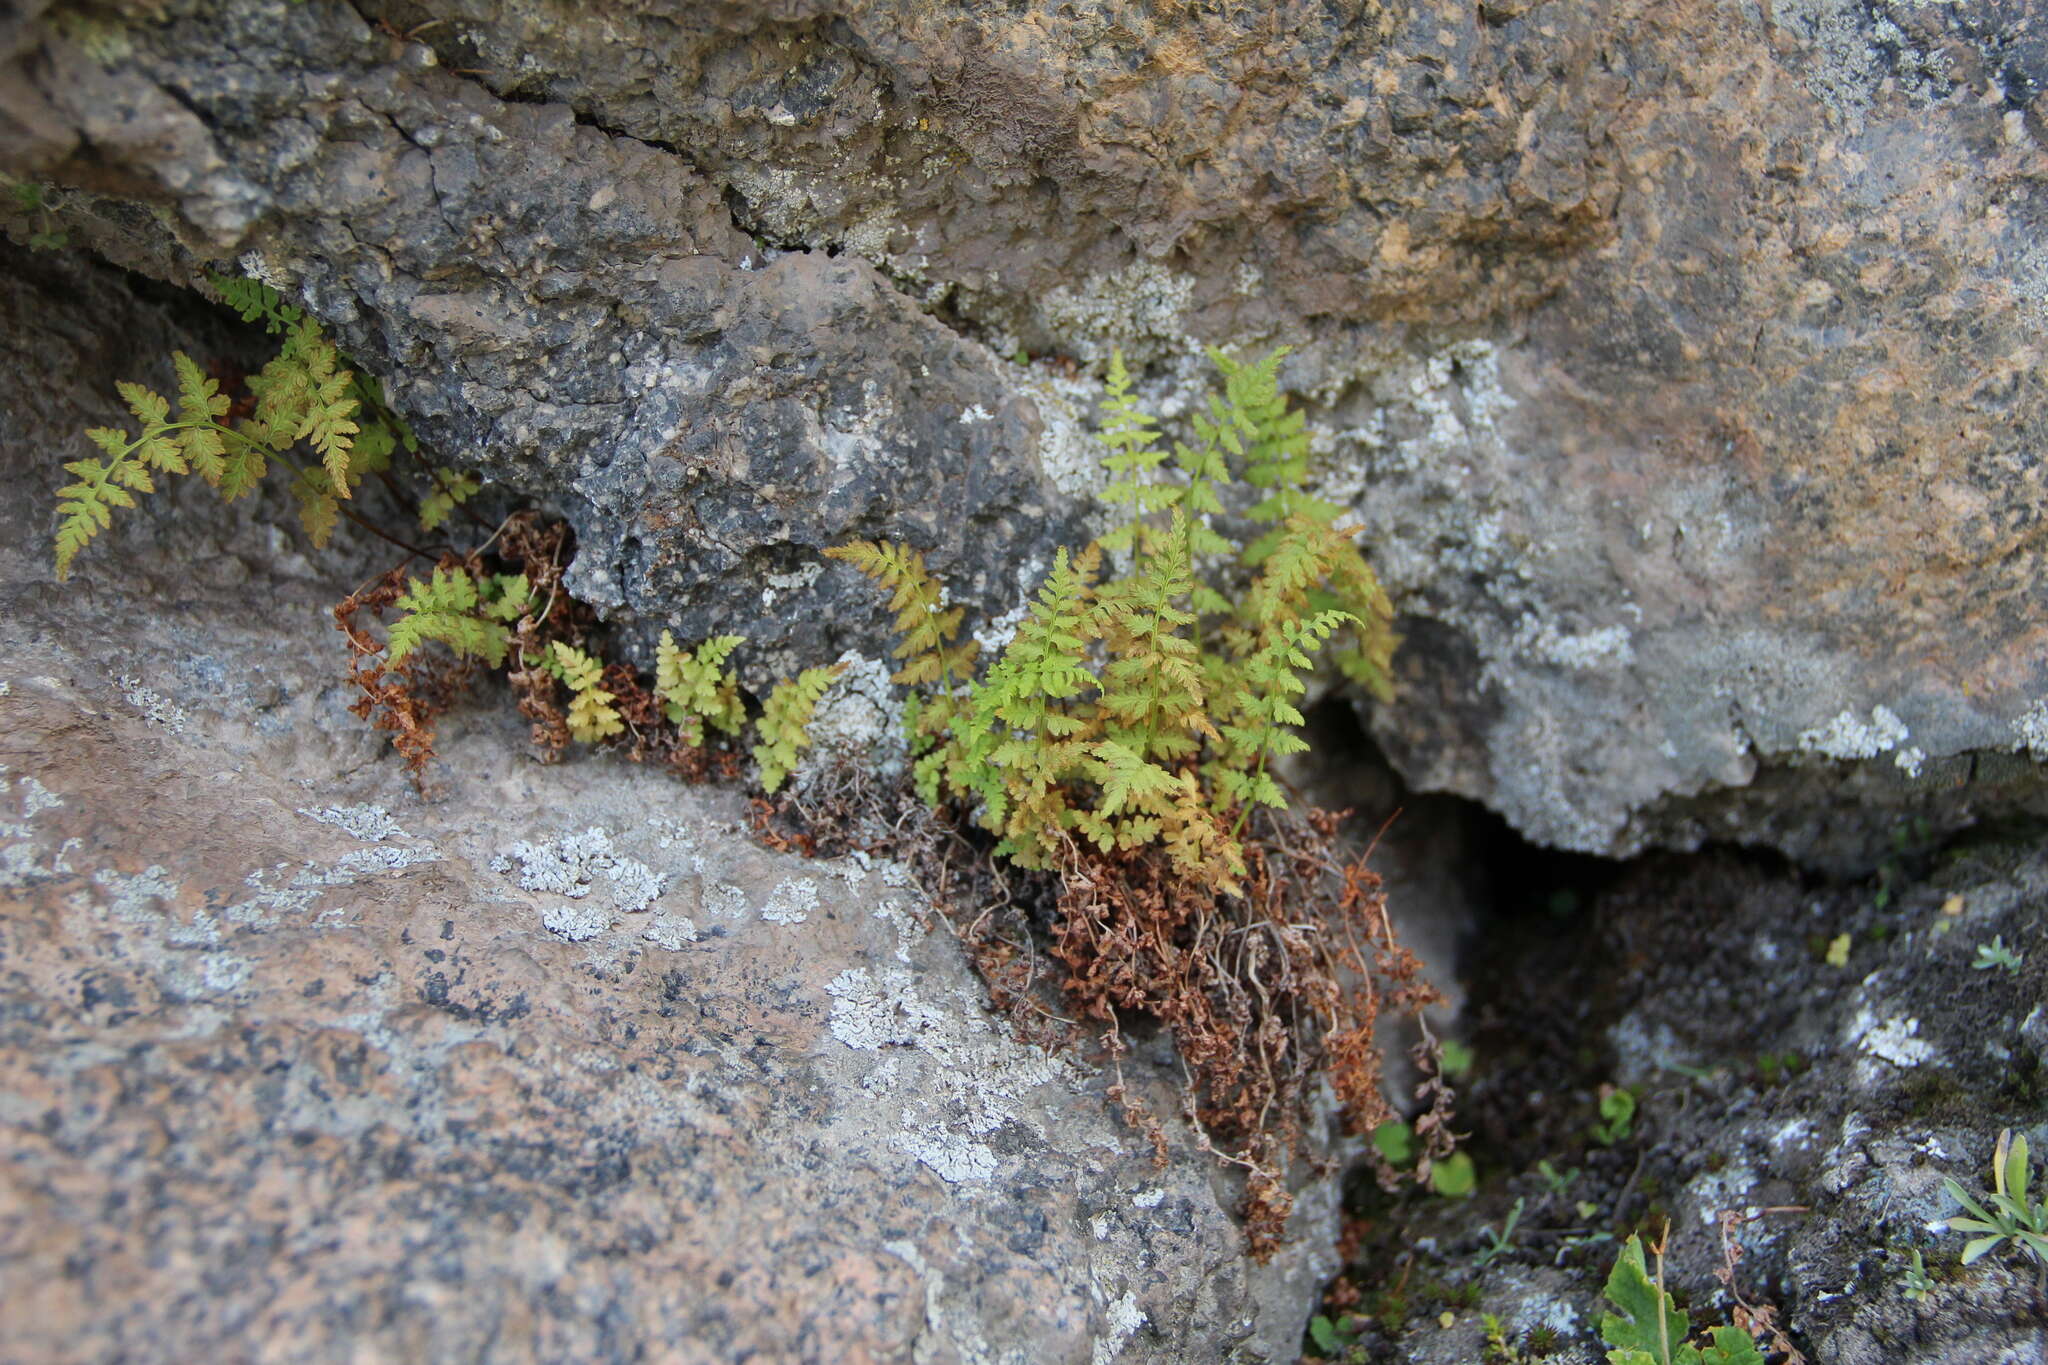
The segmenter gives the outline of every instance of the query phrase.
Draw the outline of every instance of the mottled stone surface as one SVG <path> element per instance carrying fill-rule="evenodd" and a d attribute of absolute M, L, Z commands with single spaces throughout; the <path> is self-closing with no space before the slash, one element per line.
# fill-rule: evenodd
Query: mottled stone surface
<path fill-rule="evenodd" d="M 1152 394 L 1179 403 L 1201 341 L 1293 342 L 1286 381 L 1313 403 L 1332 490 L 1355 503 L 1409 626 L 1402 701 L 1370 722 L 1411 782 L 1481 798 L 1537 840 L 1595 852 L 1735 836 L 1833 865 L 1867 864 L 1902 819 L 1946 827 L 2040 801 L 2048 699 L 2042 635 L 2044 196 L 2048 40 L 2038 6 L 1716 2 L 979 7 L 932 2 L 584 5 L 460 0 L 348 7 L 251 2 L 9 30 L 0 158 L 74 191 L 77 239 L 174 278 L 200 258 L 246 261 L 328 318 L 448 454 L 566 510 L 585 534 L 575 582 L 624 621 L 748 631 L 763 673 L 873 639 L 879 618 L 816 550 L 850 534 L 903 533 L 928 548 L 978 606 L 1000 610 L 1058 542 L 1077 539 L 1093 369 L 1113 343 L 1146 362 Z M 1019 347 L 1078 359 L 1081 375 L 1002 360 Z M 94 193 L 160 206 L 170 238 Z"/>
<path fill-rule="evenodd" d="M 1091 1069 L 1018 1044 L 993 1019 L 950 934 L 897 867 L 770 854 L 740 830 L 741 800 L 608 759 L 540 767 L 501 695 L 449 719 L 430 797 L 414 793 L 384 742 L 348 713 L 328 609 L 374 549 L 300 554 L 276 499 L 226 508 L 208 494 L 137 511 L 54 593 L 44 572 L 50 446 L 83 424 L 111 420 L 108 369 L 161 347 L 232 351 L 233 337 L 173 298 L 167 312 L 110 269 L 9 252 L 0 281 L 0 480 L 32 494 L 0 500 L 0 1295 L 0 1360 L 582 1361 L 1113 1362 L 1290 1360 L 1332 1253 L 1335 1181 L 1305 1187 L 1290 1249 L 1265 1268 L 1246 1261 L 1227 1179 L 1175 1123 L 1169 1167 L 1114 1116 Z M 1125 1063 L 1165 1114 L 1177 1068 L 1150 1049 Z M 15 363 L 31 336 L 47 370 Z M 62 297 L 76 310 L 31 328 Z"/>

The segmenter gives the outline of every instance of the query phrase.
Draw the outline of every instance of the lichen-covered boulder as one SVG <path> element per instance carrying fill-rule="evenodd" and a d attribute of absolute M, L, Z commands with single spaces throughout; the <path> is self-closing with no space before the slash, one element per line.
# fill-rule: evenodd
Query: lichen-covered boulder
<path fill-rule="evenodd" d="M 1598 853 L 1732 836 L 1836 866 L 1868 865 L 1898 824 L 1943 828 L 2042 802 L 2041 325 L 2044 43 L 2033 7 L 1817 3 L 1767 9 L 1703 0 L 1626 10 L 1572 3 L 971 7 L 931 0 L 585 5 L 462 0 L 357 9 L 256 0 L 23 16 L 6 30 L 0 164 L 58 188 L 65 212 L 11 218 L 17 236 L 53 225 L 124 263 L 183 281 L 204 261 L 253 270 L 305 302 L 394 387 L 398 404 L 445 454 L 566 511 L 582 536 L 574 584 L 645 642 L 659 625 L 748 632 L 761 675 L 878 642 L 880 615 L 817 552 L 854 534 L 908 536 L 991 615 L 1085 529 L 1091 374 L 1120 345 L 1169 407 L 1185 405 L 1203 342 L 1293 343 L 1286 382 L 1312 404 L 1330 489 L 1355 505 L 1408 626 L 1402 698 L 1370 722 L 1412 784 L 1481 798 L 1538 841 Z"/>
<path fill-rule="evenodd" d="M 214 319 L 143 296 L 117 270 L 0 247 L 0 478 L 32 495 L 0 501 L 0 1292 L 0 1358 L 38 1362 L 262 1357 L 266 1359 L 1095 1362 L 1291 1360 L 1335 1241 L 1336 1174 L 1306 1165 L 1289 1247 L 1264 1267 L 1248 1260 L 1227 1175 L 1179 1121 L 1172 1059 L 1150 1044 L 1125 1060 L 1126 1074 L 1168 1125 L 1170 1163 L 1120 1117 L 1087 1059 L 1028 1047 L 994 1017 L 943 916 L 886 860 L 812 862 L 753 842 L 741 798 L 607 758 L 542 767 L 499 696 L 447 720 L 428 795 L 415 791 L 385 741 L 352 715 L 330 608 L 383 547 L 366 538 L 305 555 L 280 490 L 227 508 L 203 488 L 148 502 L 96 544 L 65 591 L 47 590 L 49 453 L 83 425 L 117 420 L 111 384 L 140 348 L 233 354 L 238 338 Z"/>

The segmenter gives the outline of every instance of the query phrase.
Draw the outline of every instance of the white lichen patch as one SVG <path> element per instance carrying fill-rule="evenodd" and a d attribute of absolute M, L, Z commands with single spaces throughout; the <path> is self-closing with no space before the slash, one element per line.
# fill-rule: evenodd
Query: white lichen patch
<path fill-rule="evenodd" d="M 1113 1299 L 1108 1299 L 1105 1304 L 1106 1332 L 1092 1343 L 1091 1365 L 1110 1365 L 1148 1320 L 1146 1312 L 1138 1306 L 1135 1293 L 1127 1289 Z"/>
<path fill-rule="evenodd" d="M 688 944 L 698 941 L 700 936 L 692 919 L 680 916 L 656 915 L 641 933 L 643 939 L 669 951 L 679 951 Z"/>
<path fill-rule="evenodd" d="M 584 942 L 609 931 L 613 922 L 612 908 L 606 903 L 585 901 L 544 906 L 541 915 L 543 926 L 551 933 L 568 942 Z"/>
<path fill-rule="evenodd" d="M 114 680 L 124 699 L 150 722 L 161 726 L 174 734 L 184 734 L 190 719 L 185 712 L 160 693 L 143 685 L 140 680 L 124 673 Z"/>
<path fill-rule="evenodd" d="M 902 732 L 902 709 L 886 662 L 849 650 L 836 661 L 845 667 L 820 699 L 807 730 L 811 745 L 801 755 L 794 779 L 799 790 L 805 790 L 834 766 L 852 766 L 890 776 L 901 772 L 909 757 Z"/>
<path fill-rule="evenodd" d="M 1630 628 L 1618 624 L 1576 633 L 1561 632 L 1553 622 L 1540 620 L 1534 613 L 1524 613 L 1517 625 L 1513 645 L 1518 654 L 1563 667 L 1579 670 L 1627 667 L 1635 661 Z"/>
<path fill-rule="evenodd" d="M 775 887 L 760 912 L 760 917 L 767 922 L 788 925 L 804 923 L 819 904 L 818 885 L 814 878 L 785 879 Z"/>
<path fill-rule="evenodd" d="M 1872 709 L 1867 723 L 1850 710 L 1842 711 L 1824 726 L 1803 732 L 1797 741 L 1800 750 L 1840 760 L 1867 759 L 1897 749 L 1909 736 L 1908 729 L 1898 716 L 1885 706 L 1879 705 Z"/>
<path fill-rule="evenodd" d="M 1192 296 L 1194 278 L 1167 270 L 1154 262 L 1138 261 L 1118 272 L 1090 275 L 1079 288 L 1061 286 L 1049 291 L 1037 305 L 1041 323 L 1064 343 L 1069 353 L 1085 361 L 1105 360 L 1118 348 L 1133 365 L 1141 365 L 1167 355 L 1201 349 L 1187 337 L 1183 317 Z"/>
<path fill-rule="evenodd" d="M 750 900 L 744 889 L 732 883 L 717 883 L 712 888 L 705 899 L 712 913 L 724 918 L 735 919 L 744 917 L 750 909 Z"/>
<path fill-rule="evenodd" d="M 93 873 L 92 882 L 99 895 L 79 892 L 73 903 L 95 901 L 93 912 L 145 933 L 130 941 L 140 957 L 174 994 L 190 1002 L 231 993 L 246 984 L 254 969 L 249 959 L 225 949 L 222 920 L 202 907 L 183 920 L 171 911 L 183 890 L 161 865 L 152 865 L 136 875 L 103 868 Z"/>
<path fill-rule="evenodd" d="M 2048 761 L 2048 699 L 2037 699 L 2013 723 L 2014 742 L 2012 746 L 2015 752 L 2025 752 L 2038 761 Z"/>
<path fill-rule="evenodd" d="M 906 964 L 910 962 L 910 950 L 927 932 L 901 903 L 892 898 L 881 902 L 873 912 L 875 918 L 882 920 L 894 929 L 896 938 L 894 955 L 898 961 Z"/>
<path fill-rule="evenodd" d="M 1026 596 L 1000 615 L 986 621 L 972 631 L 973 637 L 981 647 L 981 657 L 985 659 L 998 658 L 1014 637 L 1017 630 L 1029 613 L 1030 599 L 1028 589 Z"/>
<path fill-rule="evenodd" d="M 1921 776 L 1927 756 L 1921 748 L 1914 746 L 1898 750 L 1894 756 L 1894 763 L 1908 778 L 1917 778 Z"/>
<path fill-rule="evenodd" d="M 1868 1006 L 1859 1009 L 1846 1030 L 1847 1039 L 1862 1051 L 1898 1067 L 1909 1068 L 1921 1065 L 1934 1057 L 1935 1051 L 1931 1044 L 1918 1036 L 1920 1025 L 1918 1018 L 1896 1016 L 1879 1021 Z"/>
<path fill-rule="evenodd" d="M 1068 497 L 1094 508 L 1097 495 L 1106 482 L 1106 472 L 1101 464 L 1102 450 L 1088 423 L 1087 416 L 1101 400 L 1101 384 L 1085 377 L 1068 377 L 1033 366 L 1018 375 L 1018 389 L 1032 400 L 1042 423 L 1037 452 L 1042 471 L 1055 488 Z"/>
<path fill-rule="evenodd" d="M 829 1022 L 831 1036 L 846 1047 L 863 1053 L 906 1048 L 919 1054 L 917 1066 L 891 1069 L 879 1093 L 902 1104 L 889 1143 L 951 1183 L 987 1180 L 997 1172 L 999 1159 L 984 1139 L 1002 1125 L 1021 1122 L 1038 1129 L 1021 1100 L 1031 1091 L 1066 1077 L 1057 1060 L 1000 1034 L 971 997 L 952 1008 L 922 999 L 910 970 L 892 967 L 877 975 L 862 967 L 840 972 L 825 988 L 833 1000 Z M 869 1077 L 882 1077 L 880 1066 Z"/>
<path fill-rule="evenodd" d="M 20 797 L 20 819 L 24 827 L 35 820 L 43 812 L 61 807 L 65 804 L 64 799 L 51 791 L 34 776 L 23 776 L 17 784 Z"/>
<path fill-rule="evenodd" d="M 515 880 L 522 889 L 560 896 L 584 904 L 544 906 L 541 919 L 548 930 L 570 941 L 583 941 L 609 929 L 614 915 L 646 911 L 662 893 L 665 879 L 656 870 L 615 850 L 608 833 L 598 826 L 538 844 L 521 840 L 491 861 L 492 870 L 510 874 L 515 862 L 520 866 Z M 604 892 L 593 899 L 593 891 Z"/>
<path fill-rule="evenodd" d="M 406 832 L 384 808 L 370 804 L 355 804 L 346 806 L 328 806 L 316 808 L 300 808 L 298 813 L 316 821 L 331 825 L 364 842 L 378 842 L 409 837 Z"/>

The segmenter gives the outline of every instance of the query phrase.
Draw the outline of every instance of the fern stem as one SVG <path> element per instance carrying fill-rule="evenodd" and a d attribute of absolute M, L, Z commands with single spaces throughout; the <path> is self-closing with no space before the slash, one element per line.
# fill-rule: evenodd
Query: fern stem
<path fill-rule="evenodd" d="M 1231 837 L 1233 841 L 1237 840 L 1247 821 L 1253 802 L 1249 798 L 1240 805 L 1239 812 L 1231 830 Z M 1259 757 L 1255 770 L 1255 780 L 1265 777 L 1268 752 L 1267 745 L 1262 741 Z"/>

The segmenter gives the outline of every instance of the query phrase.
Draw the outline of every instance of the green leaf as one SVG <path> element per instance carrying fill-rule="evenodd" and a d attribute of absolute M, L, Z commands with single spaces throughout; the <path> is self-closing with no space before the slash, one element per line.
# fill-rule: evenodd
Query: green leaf
<path fill-rule="evenodd" d="M 1327 1316 L 1319 1314 L 1310 1319 L 1309 1333 L 1317 1349 L 1327 1356 L 1332 1356 L 1342 1349 L 1345 1343 L 1341 1341 L 1335 1326 Z"/>
<path fill-rule="evenodd" d="M 1471 1194 L 1476 1187 L 1477 1179 L 1474 1163 L 1468 1153 L 1457 1152 L 1433 1164 L 1430 1173 L 1431 1187 L 1438 1195 L 1449 1198 L 1460 1198 Z"/>
<path fill-rule="evenodd" d="M 1972 1264 L 1999 1245 L 2006 1237 L 2002 1234 L 1975 1238 L 1966 1243 L 1961 1256 L 1961 1263 L 1965 1265 Z"/>
<path fill-rule="evenodd" d="M 315 548 L 325 547 L 338 522 L 339 508 L 324 471 L 308 469 L 292 481 L 292 493 L 299 503 L 301 524 Z"/>
<path fill-rule="evenodd" d="M 1413 1160 L 1415 1153 L 1413 1130 L 1408 1124 L 1399 1120 L 1388 1120 L 1375 1127 L 1371 1136 L 1372 1143 L 1381 1156 L 1391 1164 L 1397 1166 L 1405 1166 Z"/>
<path fill-rule="evenodd" d="M 1752 1337 L 1735 1326 L 1717 1326 L 1709 1329 L 1709 1345 L 1697 1354 L 1702 1365 L 1766 1365 L 1765 1359 Z"/>
<path fill-rule="evenodd" d="M 1639 1236 L 1630 1235 L 1614 1265 L 1604 1288 L 1605 1296 L 1620 1312 L 1602 1315 L 1600 1337 L 1609 1346 L 1624 1352 L 1638 1352 L 1649 1365 L 1675 1365 L 1682 1358 L 1675 1353 L 1686 1337 L 1689 1326 L 1686 1315 L 1678 1311 L 1672 1299 L 1650 1278 Z M 1610 1351 L 1609 1360 L 1627 1359 Z"/>
<path fill-rule="evenodd" d="M 479 491 L 482 484 L 472 475 L 446 469 L 436 469 L 434 473 L 433 487 L 421 501 L 419 509 L 419 523 L 423 531 L 434 531 L 447 521 L 455 509 Z"/>

